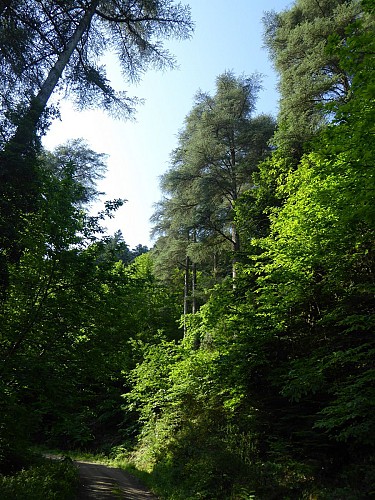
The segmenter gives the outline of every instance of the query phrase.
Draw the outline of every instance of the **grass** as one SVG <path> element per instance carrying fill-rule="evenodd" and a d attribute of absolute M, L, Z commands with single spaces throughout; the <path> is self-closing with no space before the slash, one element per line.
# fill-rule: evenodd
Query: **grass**
<path fill-rule="evenodd" d="M 110 455 L 102 453 L 95 453 L 82 450 L 74 450 L 69 452 L 53 449 L 38 448 L 39 453 L 57 456 L 66 457 L 74 461 L 90 462 L 117 468 L 121 469 L 130 474 L 138 478 L 147 488 L 156 493 L 155 485 L 151 474 L 136 467 L 127 456 L 127 452 L 122 449 L 114 449 Z M 3 500 L 1 496 L 0 497 Z"/>

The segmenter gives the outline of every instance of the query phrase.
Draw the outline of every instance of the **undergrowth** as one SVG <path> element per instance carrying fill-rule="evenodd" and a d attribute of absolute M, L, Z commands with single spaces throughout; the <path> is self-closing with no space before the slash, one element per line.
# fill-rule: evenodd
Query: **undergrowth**
<path fill-rule="evenodd" d="M 76 497 L 78 486 L 78 472 L 77 468 L 71 460 L 67 459 L 61 460 L 46 460 L 41 463 L 36 464 L 25 470 L 21 470 L 13 475 L 5 476 L 0 476 L 0 499 L 5 500 L 72 500 Z"/>

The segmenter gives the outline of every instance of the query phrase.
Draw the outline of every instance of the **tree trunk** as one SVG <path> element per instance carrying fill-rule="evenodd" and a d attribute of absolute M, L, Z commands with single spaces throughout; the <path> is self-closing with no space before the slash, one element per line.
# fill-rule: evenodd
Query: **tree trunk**
<path fill-rule="evenodd" d="M 84 33 L 88 30 L 98 4 L 100 0 L 93 0 L 83 16 L 71 38 L 67 43 L 65 50 L 59 54 L 56 62 L 49 72 L 46 79 L 37 95 L 31 99 L 28 110 L 20 120 L 14 135 L 0 153 L 0 246 L 6 251 L 6 263 L 2 262 L 0 272 L 2 279 L 2 288 L 5 293 L 8 273 L 8 262 L 17 262 L 22 254 L 23 248 L 19 240 L 19 236 L 22 231 L 24 223 L 24 215 L 37 210 L 39 192 L 37 166 L 36 167 L 37 145 L 36 139 L 38 124 L 49 100 L 61 76 Z M 11 2 L 6 2 L 2 7 L 0 15 Z"/>
<path fill-rule="evenodd" d="M 197 274 L 197 267 L 195 262 L 193 262 L 192 265 L 192 283 L 191 288 L 192 288 L 191 292 L 192 298 L 192 314 L 195 314 L 197 310 L 196 292 Z M 196 235 L 196 231 L 194 229 L 193 234 L 193 243 L 196 243 L 197 241 Z"/>
<path fill-rule="evenodd" d="M 93 0 L 89 8 L 85 13 L 68 43 L 64 51 L 60 53 L 56 62 L 51 69 L 38 94 L 31 100 L 29 108 L 18 127 L 11 141 L 12 145 L 17 148 L 17 152 L 23 156 L 27 153 L 33 142 L 37 128 L 38 123 L 45 108 L 62 74 L 68 63 L 73 52 L 82 38 L 84 34 L 89 28 L 96 9 L 100 0 Z"/>
<path fill-rule="evenodd" d="M 236 264 L 238 261 L 238 256 L 240 249 L 240 241 L 239 234 L 235 225 L 234 223 L 232 226 L 232 248 L 233 252 L 232 267 L 232 277 L 234 282 L 233 286 L 235 287 L 235 280 L 237 276 L 236 268 Z"/>
<path fill-rule="evenodd" d="M 192 264 L 192 314 L 195 314 L 197 311 L 196 288 L 196 283 L 197 271 L 196 264 L 194 261 Z"/>
<path fill-rule="evenodd" d="M 184 288 L 184 336 L 186 333 L 186 327 L 187 329 L 186 320 L 186 315 L 188 314 L 189 310 L 189 297 L 190 285 L 189 287 L 190 279 L 190 258 L 186 255 L 185 262 L 185 267 Z"/>
<path fill-rule="evenodd" d="M 214 251 L 213 258 L 213 269 L 212 271 L 215 285 L 217 283 L 218 269 L 218 256 L 216 251 Z"/>
<path fill-rule="evenodd" d="M 232 222 L 231 234 L 232 240 L 233 259 L 232 260 L 232 268 L 233 288 L 236 288 L 235 279 L 236 281 L 236 265 L 238 257 L 238 253 L 240 249 L 240 243 L 238 231 L 235 222 Z M 236 155 L 235 148 L 231 147 L 230 153 L 231 153 L 232 182 L 232 193 L 231 208 L 233 212 L 234 206 L 238 196 L 238 187 L 236 175 Z"/>

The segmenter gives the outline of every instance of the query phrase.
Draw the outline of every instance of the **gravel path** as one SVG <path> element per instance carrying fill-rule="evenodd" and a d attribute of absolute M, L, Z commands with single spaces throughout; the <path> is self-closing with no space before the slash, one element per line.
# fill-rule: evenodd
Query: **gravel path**
<path fill-rule="evenodd" d="M 155 496 L 144 487 L 137 478 L 125 472 L 120 469 L 99 464 L 81 461 L 75 462 L 79 469 L 80 479 L 80 485 L 79 500 L 99 499 L 108 500 L 124 499 L 131 500 L 157 500 Z"/>

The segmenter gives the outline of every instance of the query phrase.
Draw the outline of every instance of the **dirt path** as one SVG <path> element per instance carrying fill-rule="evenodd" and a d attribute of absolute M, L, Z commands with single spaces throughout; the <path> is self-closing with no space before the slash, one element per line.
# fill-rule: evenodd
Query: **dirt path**
<path fill-rule="evenodd" d="M 151 493 L 140 483 L 138 479 L 120 469 L 94 463 L 79 461 L 75 461 L 79 469 L 80 479 L 80 483 L 79 500 L 99 499 L 108 500 L 116 500 L 120 499 L 135 500 L 157 500 L 155 496 Z"/>

